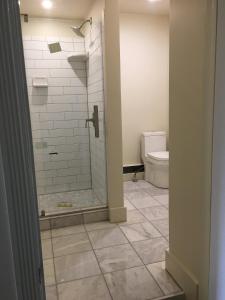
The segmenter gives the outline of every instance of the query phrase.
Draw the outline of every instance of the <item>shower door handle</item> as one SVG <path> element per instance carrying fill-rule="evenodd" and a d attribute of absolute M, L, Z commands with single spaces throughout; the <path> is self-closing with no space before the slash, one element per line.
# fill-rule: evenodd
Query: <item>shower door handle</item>
<path fill-rule="evenodd" d="M 92 118 L 88 119 L 86 119 L 86 123 L 85 127 L 87 128 L 88 124 L 88 122 L 92 122 L 95 130 L 95 137 L 99 138 L 99 122 L 98 107 L 97 105 L 94 105 L 94 111 L 92 115 Z"/>

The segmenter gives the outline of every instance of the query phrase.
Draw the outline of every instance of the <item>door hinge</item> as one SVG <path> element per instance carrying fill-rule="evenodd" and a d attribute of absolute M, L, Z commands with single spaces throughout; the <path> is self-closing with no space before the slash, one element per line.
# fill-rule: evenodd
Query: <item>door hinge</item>
<path fill-rule="evenodd" d="M 43 266 L 41 265 L 38 269 L 38 275 L 39 283 L 42 284 L 43 280 Z"/>

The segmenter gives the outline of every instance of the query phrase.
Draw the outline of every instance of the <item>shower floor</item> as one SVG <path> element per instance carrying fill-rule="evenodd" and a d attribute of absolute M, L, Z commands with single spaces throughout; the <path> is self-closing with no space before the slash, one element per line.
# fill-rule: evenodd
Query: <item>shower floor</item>
<path fill-rule="evenodd" d="M 84 209 L 102 207 L 106 205 L 97 198 L 93 190 L 84 190 L 80 191 L 74 191 L 57 193 L 44 195 L 38 195 L 39 211 L 40 216 L 42 211 L 45 211 L 46 216 L 54 214 L 64 213 L 74 211 L 79 211 Z"/>

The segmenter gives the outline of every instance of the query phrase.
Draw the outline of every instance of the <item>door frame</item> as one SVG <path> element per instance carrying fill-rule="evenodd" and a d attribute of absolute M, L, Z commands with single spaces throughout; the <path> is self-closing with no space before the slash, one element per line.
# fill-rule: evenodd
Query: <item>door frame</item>
<path fill-rule="evenodd" d="M 1 219 L 2 231 L 8 243 L 8 259 L 10 263 L 8 271 L 1 267 L 1 277 L 3 278 L 7 271 L 12 273 L 7 278 L 0 283 L 1 285 L 8 280 L 8 290 L 3 286 L 1 290 L 5 291 L 4 299 L 33 300 L 45 300 L 45 295 L 44 278 L 39 225 L 35 176 L 30 116 L 26 80 L 19 9 L 18 0 L 6 0 L 1 2 L 0 7 L 0 67 L 1 71 L 0 78 L 0 89 L 1 93 L 0 108 L 0 147 L 1 151 L 0 160 L 0 188 L 2 203 L 4 210 L 4 224 Z M 4 266 L 4 262 L 5 256 L 1 256 L 1 266 Z M 10 294 L 14 292 L 13 298 Z"/>

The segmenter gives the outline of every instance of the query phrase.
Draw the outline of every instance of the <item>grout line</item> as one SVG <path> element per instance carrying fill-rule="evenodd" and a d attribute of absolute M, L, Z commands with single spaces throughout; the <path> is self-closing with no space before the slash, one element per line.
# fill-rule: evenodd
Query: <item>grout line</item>
<path fill-rule="evenodd" d="M 147 220 L 161 235 L 163 237 L 168 241 L 167 238 L 168 236 L 161 232 L 152 222 L 153 221 L 157 221 L 164 220 L 168 219 L 168 223 L 169 221 L 169 215 L 168 218 L 162 218 L 154 220 L 151 220 L 147 219 L 147 218 L 142 212 L 140 208 L 138 209 L 137 209 Z M 157 207 L 161 207 L 166 208 L 162 205 L 158 206 Z M 155 207 L 157 206 L 153 206 Z M 143 223 L 142 221 L 141 223 Z M 167 209 L 168 211 L 168 208 Z"/>
<path fill-rule="evenodd" d="M 130 244 L 132 248 L 137 255 L 139 257 L 143 264 L 145 268 L 148 272 L 149 273 L 147 266 L 144 262 L 144 261 L 138 253 L 130 241 Z M 156 283 L 159 288 L 162 292 L 164 294 L 163 290 L 161 288 L 158 283 L 153 277 L 154 276 L 151 276 Z"/>
<path fill-rule="evenodd" d="M 57 283 L 56 276 L 56 270 L 54 256 L 53 242 L 52 237 L 52 225 L 50 221 L 50 228 L 51 244 L 53 257 L 52 258 L 53 262 L 54 274 L 55 282 L 56 290 L 56 294 L 57 300 L 59 300 L 59 296 Z"/>
<path fill-rule="evenodd" d="M 148 269 L 147 267 L 147 263 L 146 265 L 143 260 L 139 254 L 134 247 L 132 243 L 132 241 L 131 243 L 128 239 L 128 241 L 134 251 L 140 259 L 145 267 L 145 268 L 151 276 L 156 283 L 159 288 L 163 294 L 164 296 L 165 294 L 161 288 L 159 284 L 156 280 L 152 275 Z M 151 222 L 146 218 L 149 223 L 151 224 Z M 138 209 L 137 209 L 138 211 L 140 210 Z M 146 239 L 149 240 L 151 239 Z"/>
<path fill-rule="evenodd" d="M 98 260 L 97 256 L 93 247 L 92 242 L 89 235 L 87 230 L 85 226 L 84 225 L 88 238 L 92 248 L 92 250 L 96 259 L 97 263 L 99 268 L 104 281 L 108 290 L 109 294 L 111 298 L 112 300 L 113 298 L 111 294 L 110 290 L 107 284 L 107 282 L 100 266 L 100 264 Z"/>
<path fill-rule="evenodd" d="M 166 239 L 170 236 L 168 235 L 170 234 L 166 235 L 159 229 L 154 225 L 154 222 L 153 224 L 150 220 L 149 222 L 162 236 L 163 237 L 167 240 L 169 239 Z M 160 219 L 155 221 L 168 220 L 169 223 L 169 218 L 163 218 L 165 219 Z"/>

